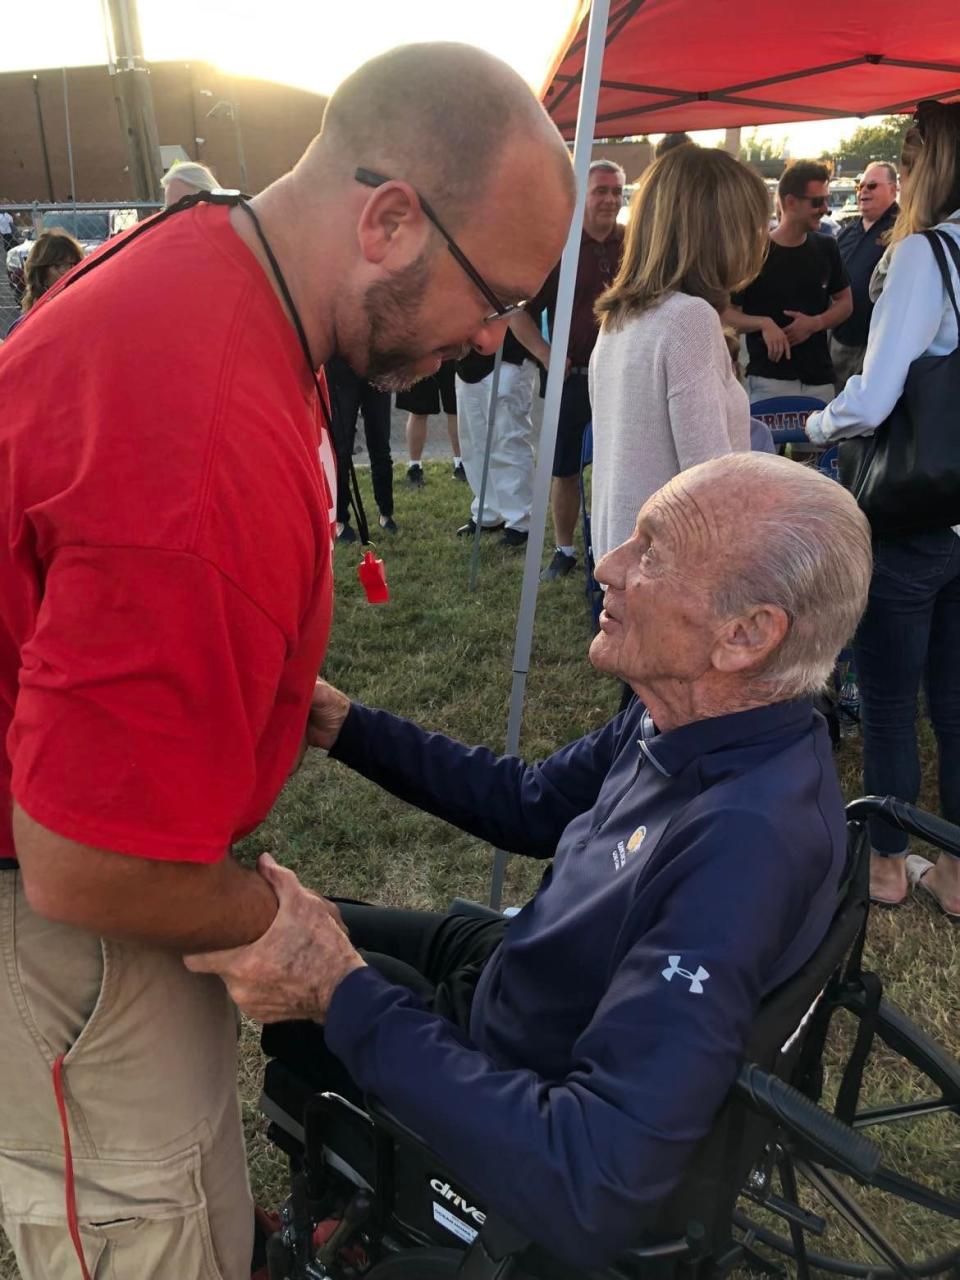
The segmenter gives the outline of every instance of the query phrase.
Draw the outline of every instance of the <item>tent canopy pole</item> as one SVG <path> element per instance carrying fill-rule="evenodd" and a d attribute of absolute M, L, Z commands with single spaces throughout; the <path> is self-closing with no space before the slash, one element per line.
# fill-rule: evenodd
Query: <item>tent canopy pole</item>
<path fill-rule="evenodd" d="M 590 164 L 610 0 L 595 0 L 591 8 L 573 159 L 577 188 L 575 208 L 561 264 L 542 425 L 537 456 L 529 538 L 527 544 L 513 662 L 513 677 L 506 738 L 506 753 L 518 755 L 527 672 L 529 668 L 542 551 L 554 453 L 581 240 L 588 171 Z M 507 853 L 495 851 L 489 903 L 494 909 L 500 908 Z"/>

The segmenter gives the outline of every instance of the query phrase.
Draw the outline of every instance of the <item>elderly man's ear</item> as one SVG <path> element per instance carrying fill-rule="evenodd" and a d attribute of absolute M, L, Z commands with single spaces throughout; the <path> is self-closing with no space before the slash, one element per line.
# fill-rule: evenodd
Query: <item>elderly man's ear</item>
<path fill-rule="evenodd" d="M 762 666 L 783 641 L 789 626 L 788 616 L 781 607 L 770 605 L 759 605 L 740 616 L 724 623 L 718 634 L 712 653 L 712 664 L 716 670 L 726 673 L 746 672 Z"/>

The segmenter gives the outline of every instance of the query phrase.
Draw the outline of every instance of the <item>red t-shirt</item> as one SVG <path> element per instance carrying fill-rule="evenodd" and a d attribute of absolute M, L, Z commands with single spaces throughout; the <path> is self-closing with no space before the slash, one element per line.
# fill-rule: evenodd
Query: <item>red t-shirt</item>
<path fill-rule="evenodd" d="M 226 208 L 200 206 L 151 229 L 85 276 L 41 301 L 0 352 L 0 742 L 0 856 L 11 857 L 10 795 L 39 823 L 73 840 L 112 851 L 157 859 L 214 861 L 265 817 L 288 774 L 304 732 L 310 695 L 327 643 L 332 599 L 333 458 L 312 379 L 292 328 L 259 265 L 231 227 Z"/>

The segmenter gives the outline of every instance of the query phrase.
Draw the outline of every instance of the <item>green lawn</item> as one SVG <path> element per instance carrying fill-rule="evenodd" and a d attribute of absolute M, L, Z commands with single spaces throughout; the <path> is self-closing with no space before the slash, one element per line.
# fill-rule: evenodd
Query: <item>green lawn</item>
<path fill-rule="evenodd" d="M 325 676 L 350 695 L 467 740 L 503 749 L 510 689 L 514 626 L 520 591 L 522 555 L 497 546 L 495 537 L 484 537 L 479 586 L 473 595 L 467 592 L 470 543 L 455 539 L 454 530 L 467 518 L 468 489 L 450 477 L 449 465 L 427 464 L 425 489 L 408 490 L 397 466 L 397 536 L 381 543 L 393 598 L 387 607 L 368 607 L 356 578 L 357 546 L 336 548 L 338 599 Z M 382 793 L 320 753 L 314 753 L 288 785 L 267 822 L 241 848 L 245 859 L 266 848 L 311 886 L 324 892 L 414 907 L 443 909 L 454 896 L 486 898 L 492 850 Z M 620 690 L 588 664 L 589 623 L 580 574 L 541 588 L 522 740 L 522 753 L 533 758 L 605 722 L 616 709 Z M 889 993 L 956 1055 L 960 1053 L 960 934 L 919 902 L 898 912 L 873 915 L 868 961 L 882 974 Z M 254 1192 L 261 1203 L 275 1204 L 283 1193 L 286 1169 L 266 1142 L 256 1109 L 262 1066 L 256 1031 L 245 1027 L 241 1076 Z M 960 1165 L 960 1126 L 941 1119 L 919 1131 L 894 1135 L 918 1176 L 940 1171 L 955 1183 Z M 513 858 L 508 867 L 505 902 L 522 902 L 534 891 L 542 868 Z M 878 1062 L 871 1072 L 877 1095 L 911 1087 L 894 1064 Z M 846 741 L 839 760 L 848 796 L 859 793 L 858 741 Z M 897 1223 L 905 1236 L 919 1236 L 930 1229 L 911 1217 Z M 368 511 L 374 511 L 367 472 L 360 473 Z M 16 1276 L 10 1262 L 0 1276 Z"/>

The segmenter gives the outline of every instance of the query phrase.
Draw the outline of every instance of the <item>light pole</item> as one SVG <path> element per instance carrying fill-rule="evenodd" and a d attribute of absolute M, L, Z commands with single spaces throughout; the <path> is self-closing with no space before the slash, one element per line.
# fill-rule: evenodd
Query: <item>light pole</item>
<path fill-rule="evenodd" d="M 242 192 L 248 193 L 248 183 L 246 163 L 241 131 L 239 105 L 234 101 L 220 99 L 215 104 L 205 115 L 209 118 L 219 119 L 223 118 L 228 119 L 233 123 L 239 170 L 240 181 L 239 185 Z M 212 92 L 208 90 L 199 90 L 202 97 L 213 97 Z"/>
<path fill-rule="evenodd" d="M 143 54 L 141 33 L 135 0 L 104 0 L 104 13 L 107 20 L 108 64 L 113 77 L 121 125 L 127 147 L 129 168 L 135 199 L 149 201 L 159 199 L 161 168 L 158 135 L 148 70 Z"/>

